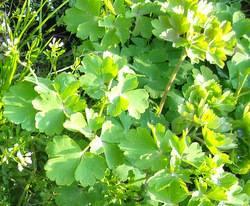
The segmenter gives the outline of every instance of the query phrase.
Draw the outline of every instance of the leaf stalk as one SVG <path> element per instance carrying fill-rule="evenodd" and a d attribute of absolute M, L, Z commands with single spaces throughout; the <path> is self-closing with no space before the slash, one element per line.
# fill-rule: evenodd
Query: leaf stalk
<path fill-rule="evenodd" d="M 165 104 L 167 97 L 169 91 L 170 91 L 172 84 L 173 84 L 180 69 L 181 65 L 183 62 L 186 56 L 185 50 L 184 49 L 179 60 L 177 64 L 176 65 L 175 69 L 173 71 L 167 84 L 164 92 L 159 105 L 159 109 L 157 113 L 158 115 L 159 117 L 161 113 Z"/>

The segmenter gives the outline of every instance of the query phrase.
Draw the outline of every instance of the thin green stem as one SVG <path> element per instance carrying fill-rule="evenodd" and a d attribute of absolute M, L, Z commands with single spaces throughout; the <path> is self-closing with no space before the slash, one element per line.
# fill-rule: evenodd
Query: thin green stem
<path fill-rule="evenodd" d="M 59 73 L 66 71 L 72 68 L 74 65 L 70 65 L 70 66 L 65 67 L 61 69 L 59 69 L 55 72 Z M 54 72 L 51 72 L 51 75 L 57 74 Z"/>
<path fill-rule="evenodd" d="M 240 97 L 250 94 L 250 91 L 248 91 L 240 93 L 238 97 Z"/>
<path fill-rule="evenodd" d="M 140 178 L 128 183 L 127 182 L 127 186 L 130 186 L 136 183 L 147 180 L 148 177 L 146 176 L 147 177 Z"/>
<path fill-rule="evenodd" d="M 34 14 L 33 16 L 28 23 L 27 23 L 18 37 L 19 43 L 24 34 L 35 19 L 39 13 L 45 5 L 47 2 L 47 0 L 43 2 L 43 3 L 37 11 L 35 16 Z M 33 32 L 30 36 L 29 34 L 29 37 L 33 36 Z M 36 28 L 39 28 L 38 30 L 40 29 L 40 26 L 40 25 Z M 26 43 L 26 42 L 25 40 L 25 44 L 22 45 L 25 45 Z M 36 29 L 35 30 L 37 31 Z"/>
<path fill-rule="evenodd" d="M 101 117 L 105 108 L 105 107 L 107 103 L 107 99 L 105 96 L 103 101 L 99 112 L 99 116 Z"/>
<path fill-rule="evenodd" d="M 104 110 L 106 105 L 107 105 L 108 101 L 108 99 L 105 95 L 103 102 L 102 101 L 102 105 L 99 112 L 99 116 L 102 116 Z M 112 85 L 113 79 L 109 82 L 108 86 L 108 90 L 107 88 L 108 92 L 110 90 Z"/>
<path fill-rule="evenodd" d="M 21 24 L 22 20 L 25 10 L 28 0 L 25 0 L 25 1 L 22 7 L 21 12 L 21 13 L 18 18 L 17 25 L 15 27 L 14 35 L 15 34 L 14 36 L 16 36 Z"/>
<path fill-rule="evenodd" d="M 199 137 L 195 136 L 194 138 L 193 136 L 194 140 L 195 140 L 202 144 L 202 145 L 206 145 L 206 142 L 205 144 L 204 140 Z"/>
<path fill-rule="evenodd" d="M 246 74 L 242 82 L 242 83 L 238 88 L 236 92 L 237 99 L 239 97 L 242 90 L 248 78 L 249 74 Z"/>
<path fill-rule="evenodd" d="M 40 11 L 39 20 L 39 26 L 42 22 L 43 14 L 43 10 Z M 40 29 L 40 35 L 42 35 L 42 26 Z M 41 4 L 43 4 L 43 0 L 41 0 Z"/>
<path fill-rule="evenodd" d="M 14 54 L 12 61 L 8 66 L 10 69 L 9 73 L 8 71 L 8 77 L 7 75 L 6 81 L 3 86 L 3 91 L 7 90 L 11 84 L 12 81 L 16 72 L 18 64 L 19 59 L 19 55 L 18 54 Z"/>
<path fill-rule="evenodd" d="M 52 12 L 36 27 L 31 33 L 28 38 L 24 41 L 20 47 L 22 48 L 34 35 L 37 31 L 39 31 L 46 22 L 53 16 L 63 7 L 70 1 L 68 0 L 66 0 L 60 5 Z M 44 3 L 45 3 L 48 1 L 46 0 Z M 39 11 L 40 13 L 40 10 Z"/>
<path fill-rule="evenodd" d="M 171 75 L 169 81 L 166 86 L 165 90 L 162 97 L 161 101 L 159 105 L 159 109 L 157 113 L 159 115 L 160 115 L 162 111 L 166 101 L 168 92 L 170 91 L 171 87 L 175 80 L 178 72 L 179 72 L 181 65 L 183 62 L 186 56 L 185 49 L 182 53 L 180 58 L 177 64 L 176 65 L 176 66 Z"/>

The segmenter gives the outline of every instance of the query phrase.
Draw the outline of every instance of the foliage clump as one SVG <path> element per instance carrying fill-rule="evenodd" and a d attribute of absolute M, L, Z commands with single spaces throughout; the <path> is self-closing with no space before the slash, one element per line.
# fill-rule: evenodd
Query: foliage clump
<path fill-rule="evenodd" d="M 52 193 L 52 197 L 42 198 L 53 205 L 52 198 L 58 206 L 80 205 L 164 205 L 211 206 L 220 205 L 245 206 L 249 205 L 250 137 L 249 59 L 250 45 L 249 32 L 243 30 L 249 22 L 242 12 L 229 3 L 225 8 L 220 3 L 194 0 L 159 0 L 155 1 L 133 0 L 76 0 L 71 2 L 59 22 L 64 24 L 69 32 L 75 34 L 76 42 L 72 47 L 74 65 L 58 70 L 57 65 L 60 56 L 64 57 L 66 51 L 60 41 L 52 40 L 48 49 L 43 52 L 51 67 L 50 73 L 45 77 L 40 77 L 30 66 L 28 74 L 23 76 L 3 94 L 3 116 L 9 121 L 21 127 L 27 134 L 41 136 L 47 156 L 46 164 L 42 165 L 48 179 L 48 185 L 44 184 Z M 35 160 L 33 172 L 35 176 L 39 159 L 33 155 Z M 54 51 L 52 45 L 58 45 Z M 29 168 L 27 163 L 24 168 Z"/>

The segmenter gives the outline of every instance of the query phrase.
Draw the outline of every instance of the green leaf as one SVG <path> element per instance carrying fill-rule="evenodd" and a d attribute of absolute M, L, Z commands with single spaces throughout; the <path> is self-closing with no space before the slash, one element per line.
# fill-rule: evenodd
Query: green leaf
<path fill-rule="evenodd" d="M 116 45 L 119 44 L 120 41 L 116 34 L 115 35 L 115 30 L 109 30 L 111 31 L 106 32 L 102 40 L 101 44 L 103 47 L 104 48 L 108 48 Z"/>
<path fill-rule="evenodd" d="M 163 125 L 159 123 L 155 125 L 155 126 L 148 123 L 148 125 L 151 130 L 155 141 L 158 146 L 163 153 L 168 152 L 170 153 L 171 151 L 170 143 L 170 139 L 169 139 L 172 134 L 167 131 Z"/>
<path fill-rule="evenodd" d="M 113 116 L 117 116 L 123 112 L 124 111 L 128 110 L 130 116 L 134 117 L 134 118 L 138 119 L 140 118 L 140 114 L 145 112 L 145 111 L 149 105 L 148 100 L 149 95 L 148 94 L 144 89 L 136 89 L 138 85 L 137 77 L 133 74 L 124 72 L 123 74 L 121 69 L 120 72 L 118 86 L 113 87 L 109 93 L 108 92 L 108 96 L 110 103 L 108 106 L 108 113 L 112 115 Z"/>
<path fill-rule="evenodd" d="M 126 165 L 127 164 L 123 164 L 119 166 L 114 169 L 114 174 L 119 177 L 119 178 L 121 181 L 125 181 L 129 179 L 130 177 L 131 172 L 133 172 L 134 178 L 137 179 L 145 178 L 145 174 L 143 173 L 138 169 L 132 166 Z M 142 183 L 143 182 L 146 180 L 142 179 Z"/>
<path fill-rule="evenodd" d="M 250 195 L 250 180 L 247 180 L 247 181 L 244 186 L 244 191 L 249 197 Z"/>
<path fill-rule="evenodd" d="M 186 55 L 190 58 L 192 63 L 198 63 L 207 59 L 210 63 L 215 64 L 222 68 L 224 67 L 224 63 L 228 57 L 225 56 L 233 54 L 233 49 L 236 43 L 230 22 L 225 21 L 221 22 L 212 14 L 213 6 L 210 2 L 195 2 L 185 1 L 177 2 L 171 1 L 167 4 L 163 4 L 161 9 L 164 13 L 164 15 L 159 15 L 158 18 L 152 21 L 153 30 L 153 34 L 159 38 L 173 43 L 173 47 L 183 47 L 186 51 Z"/>
<path fill-rule="evenodd" d="M 228 189 L 235 184 L 237 184 L 238 180 L 236 176 L 235 177 L 232 173 L 226 172 L 224 172 L 224 174 L 223 172 L 219 178 L 218 177 L 219 185 L 225 188 L 229 188 Z"/>
<path fill-rule="evenodd" d="M 213 110 L 222 115 L 225 116 L 229 113 L 235 110 L 236 104 L 236 99 L 234 95 L 234 94 L 229 91 L 227 91 L 225 92 L 217 98 L 212 98 L 209 102 L 209 104 Z"/>
<path fill-rule="evenodd" d="M 196 121 L 201 121 L 200 123 L 201 125 L 205 125 L 210 129 L 218 129 L 220 126 L 219 121 L 220 123 L 220 119 L 213 111 L 213 110 L 208 109 L 204 109 L 203 113 L 200 119 Z"/>
<path fill-rule="evenodd" d="M 78 90 L 80 86 L 80 84 L 73 75 L 63 73 L 59 74 L 53 82 L 47 79 L 40 78 L 36 80 L 32 78 L 26 79 L 31 82 L 32 82 L 36 85 L 34 90 L 39 94 L 32 102 L 33 107 L 38 111 L 35 117 L 36 124 L 36 128 L 48 135 L 60 134 L 63 129 L 63 124 L 65 120 L 66 116 L 70 115 L 73 113 L 81 111 L 85 108 L 86 104 L 84 100 L 82 100 L 78 94 Z"/>
<path fill-rule="evenodd" d="M 89 186 L 90 185 L 94 185 L 96 182 L 96 180 L 99 180 L 103 178 L 105 174 L 106 166 L 105 159 L 100 156 L 89 153 L 85 153 L 81 159 L 81 161 L 77 167 L 75 173 L 75 177 L 76 181 L 79 181 L 83 187 Z"/>
<path fill-rule="evenodd" d="M 205 197 L 207 196 L 200 196 L 202 197 L 197 196 L 199 197 L 193 196 L 195 197 L 192 197 L 189 201 L 187 206 L 216 206 L 207 198 Z"/>
<path fill-rule="evenodd" d="M 125 157 L 134 165 L 142 169 L 151 169 L 154 171 L 161 169 L 165 167 L 166 167 L 167 161 L 167 157 L 164 156 L 158 149 L 156 143 L 155 143 L 153 138 L 150 134 L 148 130 L 144 128 L 137 128 L 137 130 L 131 130 L 127 133 L 125 138 L 122 140 L 120 145 L 119 146 L 124 153 Z"/>
<path fill-rule="evenodd" d="M 67 30 L 73 32 L 73 33 L 77 33 L 77 29 L 80 24 L 83 23 L 86 18 L 86 14 L 81 10 L 76 8 L 71 8 L 66 10 L 65 15 L 63 19 L 65 23 L 67 26 Z"/>
<path fill-rule="evenodd" d="M 103 3 L 99 0 L 77 0 L 74 5 L 74 7 L 67 10 L 66 9 L 66 14 L 64 18 L 64 22 L 65 22 L 69 31 L 76 33 L 78 37 L 84 40 L 88 38 L 89 37 L 91 41 L 95 41 L 104 36 L 104 30 L 98 26 L 99 15 L 101 10 L 102 4 Z"/>
<path fill-rule="evenodd" d="M 84 114 L 82 114 L 78 112 L 71 115 L 69 120 L 66 120 L 63 125 L 65 128 L 71 131 L 75 132 L 79 132 L 86 136 L 87 137 L 91 137 L 91 130 L 87 127 L 87 123 L 83 115 Z"/>
<path fill-rule="evenodd" d="M 211 130 L 206 127 L 205 126 L 202 130 L 202 132 L 206 145 L 212 154 L 218 154 L 221 152 L 219 151 L 229 150 L 237 147 L 237 145 L 235 143 L 235 139 L 232 137 L 235 137 L 231 134 L 225 134 L 217 133 Z"/>
<path fill-rule="evenodd" d="M 146 15 L 154 14 L 158 15 L 162 13 L 160 10 L 161 8 L 160 2 L 158 1 L 151 2 L 149 1 L 139 1 L 141 0 L 135 2 L 137 3 L 133 5 L 130 12 L 129 10 L 126 14 L 130 17 L 134 17 Z"/>
<path fill-rule="evenodd" d="M 117 144 L 115 144 L 105 143 L 104 141 L 103 146 L 104 152 L 107 164 L 110 169 L 114 169 L 120 165 L 122 165 L 124 162 L 124 157 L 123 153 L 120 148 L 119 148 Z"/>
<path fill-rule="evenodd" d="M 36 91 L 40 96 L 36 98 L 36 99 L 32 101 L 33 106 L 38 112 L 35 117 L 36 121 L 36 127 L 42 132 L 44 132 L 49 135 L 58 134 L 62 132 L 63 128 L 63 124 L 65 119 L 63 103 L 57 93 L 53 90 L 52 90 L 46 85 L 42 83 L 39 83 L 35 88 Z"/>
<path fill-rule="evenodd" d="M 75 4 L 73 5 L 77 8 L 82 10 L 83 11 L 87 12 L 89 14 L 97 16 L 100 14 L 101 7 L 102 5 L 101 0 L 76 0 Z"/>
<path fill-rule="evenodd" d="M 90 152 L 96 154 L 102 154 L 104 150 L 103 148 L 103 144 L 101 140 L 101 138 L 96 135 L 93 140 L 92 139 L 89 145 L 90 147 Z"/>
<path fill-rule="evenodd" d="M 86 118 L 88 125 L 88 126 L 93 133 L 94 131 L 94 133 L 100 129 L 101 129 L 105 119 L 103 116 L 101 116 L 92 109 L 86 108 L 85 110 Z"/>
<path fill-rule="evenodd" d="M 243 90 L 244 88 L 249 89 L 250 87 L 249 79 L 250 77 L 250 61 L 248 57 L 248 54 L 243 54 L 238 52 L 233 56 L 232 60 L 227 63 L 229 71 L 229 75 L 231 83 L 233 87 L 233 88 L 238 89 L 242 86 Z M 244 80 L 246 78 L 248 79 L 246 79 L 244 83 Z"/>
<path fill-rule="evenodd" d="M 102 143 L 103 141 L 104 152 L 107 164 L 108 164 L 109 168 L 113 168 L 112 169 L 122 164 L 124 160 L 124 156 L 122 152 L 118 146 L 119 143 L 124 139 L 125 135 L 125 131 L 122 127 L 117 121 L 113 120 L 111 121 L 109 120 L 105 122 L 102 127 L 101 137 Z"/>
<path fill-rule="evenodd" d="M 56 136 L 53 141 L 48 144 L 46 150 L 48 154 L 49 159 L 45 166 L 46 173 L 48 178 L 55 181 L 59 185 L 71 185 L 73 182 L 78 181 L 83 185 L 81 186 L 95 185 L 96 180 L 103 179 L 106 168 L 105 160 L 100 156 L 87 152 L 83 152 L 77 143 L 66 135 L 62 136 Z"/>
<path fill-rule="evenodd" d="M 135 36 L 140 35 L 145 38 L 148 39 L 152 36 L 152 30 L 151 19 L 148 17 L 142 16 L 138 16 L 136 20 L 136 24 L 134 29 L 133 31 L 133 35 Z"/>
<path fill-rule="evenodd" d="M 236 33 L 237 37 L 239 37 L 239 38 L 243 36 L 243 35 L 247 35 L 250 36 L 250 32 L 248 28 L 247 30 L 245 29 L 250 27 L 250 20 L 247 18 L 242 18 L 237 21 L 236 18 L 235 14 L 238 12 L 235 12 L 234 17 L 234 21 L 235 21 L 233 25 L 233 29 Z M 244 15 L 243 13 L 239 14 L 242 15 L 242 14 Z"/>
<path fill-rule="evenodd" d="M 197 143 L 195 142 L 193 143 L 185 149 L 183 154 L 182 159 L 186 162 L 198 168 L 204 161 L 205 157 L 205 153 L 203 152 L 201 146 Z"/>
<path fill-rule="evenodd" d="M 229 192 L 230 194 L 227 201 L 224 201 L 228 204 L 237 205 L 249 205 L 249 196 L 247 194 L 243 193 L 242 192 L 242 187 L 240 185 L 236 184 L 235 184 L 230 188 Z"/>
<path fill-rule="evenodd" d="M 98 24 L 98 22 L 99 18 L 90 16 L 91 17 L 87 17 L 86 20 L 77 27 L 77 37 L 81 38 L 83 40 L 87 39 L 89 37 L 91 41 L 96 41 L 100 38 L 103 37 L 104 33 L 104 29 L 99 27 Z"/>
<path fill-rule="evenodd" d="M 86 114 L 87 122 L 84 117 L 83 114 L 78 112 L 71 115 L 69 119 L 64 122 L 63 126 L 67 129 L 74 132 L 79 132 L 81 133 L 88 138 L 93 139 L 97 130 L 100 129 L 104 120 L 103 117 L 101 117 L 91 109 L 86 108 L 85 112 Z"/>
<path fill-rule="evenodd" d="M 75 180 L 74 176 L 76 167 L 79 165 L 81 157 L 81 149 L 78 144 L 75 143 L 72 139 L 65 135 L 63 136 L 56 136 L 53 140 L 53 142 L 50 142 L 47 146 L 46 150 L 49 157 L 49 159 L 45 166 L 46 174 L 48 178 L 55 181 L 59 185 L 71 185 Z"/>
<path fill-rule="evenodd" d="M 224 188 L 216 187 L 212 189 L 207 193 L 208 198 L 212 200 L 219 201 L 225 201 L 227 199 L 227 195 L 225 190 L 222 189 Z"/>
<path fill-rule="evenodd" d="M 68 206 L 72 205 L 77 206 L 87 206 L 89 203 L 89 196 L 87 192 L 86 192 L 81 188 L 72 185 L 72 186 L 65 187 L 61 187 L 56 190 L 56 194 L 57 194 L 55 198 L 56 204 L 62 206 Z"/>
<path fill-rule="evenodd" d="M 119 122 L 118 122 L 113 119 L 114 120 L 109 120 L 105 121 L 103 125 L 102 124 L 101 140 L 107 143 L 117 143 L 117 144 L 121 142 L 124 138 L 125 132 L 126 132 L 122 127 Z"/>
<path fill-rule="evenodd" d="M 127 0 L 115 0 L 114 4 L 113 5 L 116 13 L 123 14 L 124 15 L 126 10 L 124 9 L 126 9 L 125 6 L 125 2 L 123 2 Z"/>
<path fill-rule="evenodd" d="M 20 82 L 9 89 L 9 91 L 5 94 L 3 98 L 4 108 L 4 116 L 10 121 L 16 124 L 21 124 L 22 128 L 27 130 L 30 131 L 36 131 L 35 124 L 35 118 L 36 110 L 33 108 L 32 103 L 33 99 L 37 98 L 37 93 L 35 92 L 32 84 L 28 82 Z"/>
<path fill-rule="evenodd" d="M 184 135 L 180 138 L 174 134 L 169 130 L 168 129 L 166 136 L 168 137 L 170 145 L 172 148 L 172 149 L 176 151 L 179 156 L 181 156 L 187 147 L 187 139 L 185 135 Z"/>
<path fill-rule="evenodd" d="M 83 65 L 80 69 L 80 71 L 85 73 L 80 79 L 82 88 L 83 88 L 90 97 L 94 98 L 99 99 L 104 96 L 108 88 L 108 85 L 112 79 L 116 77 L 118 72 L 118 67 L 116 63 L 114 61 L 112 57 L 108 57 L 102 58 L 96 55 L 88 55 L 83 59 L 82 64 Z"/>
<path fill-rule="evenodd" d="M 149 95 L 148 94 L 144 89 L 139 89 L 135 90 L 129 91 L 124 94 L 126 99 L 128 99 L 128 111 L 130 115 L 131 116 L 137 119 L 141 118 L 140 117 L 140 114 L 144 113 L 146 109 L 147 109 L 149 105 L 148 100 Z M 139 97 L 141 98 L 138 98 Z"/>
<path fill-rule="evenodd" d="M 120 40 L 121 43 L 123 44 L 129 39 L 130 35 L 131 20 L 126 18 L 122 16 L 118 16 L 114 24 L 114 25 L 116 29 L 116 34 Z"/>
<path fill-rule="evenodd" d="M 80 84 L 79 82 L 73 74 L 69 73 L 62 73 L 58 75 L 57 75 L 53 83 L 53 85 L 55 89 L 60 95 L 62 99 L 67 101 L 67 98 L 76 95 L 80 86 Z"/>
<path fill-rule="evenodd" d="M 62 105 L 59 105 L 59 104 L 54 107 L 40 107 L 39 104 L 43 104 L 40 100 L 40 102 L 34 100 L 33 103 L 34 108 L 45 111 L 43 112 L 38 112 L 35 119 L 36 121 L 36 126 L 40 131 L 45 133 L 48 135 L 60 134 L 62 132 L 63 128 L 63 122 L 65 121 L 65 117 L 63 113 L 63 110 L 57 108 Z M 56 122 L 55 126 L 53 123 L 55 123 Z"/>
<path fill-rule="evenodd" d="M 187 198 L 189 194 L 188 188 L 187 187 L 183 180 L 178 177 L 174 175 L 169 174 L 164 170 L 158 172 L 148 180 L 148 190 L 149 194 L 152 199 L 163 203 L 170 204 L 177 204 L 181 202 Z"/>

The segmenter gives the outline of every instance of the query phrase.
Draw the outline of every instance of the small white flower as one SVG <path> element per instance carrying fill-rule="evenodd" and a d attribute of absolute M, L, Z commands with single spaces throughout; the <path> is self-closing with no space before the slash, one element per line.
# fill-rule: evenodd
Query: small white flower
<path fill-rule="evenodd" d="M 180 4 L 179 6 L 173 7 L 173 11 L 178 14 L 184 14 L 184 9 Z"/>
<path fill-rule="evenodd" d="M 15 38 L 13 42 L 15 46 L 16 45 L 19 43 L 19 39 L 17 38 Z"/>
<path fill-rule="evenodd" d="M 60 42 L 59 45 L 59 47 L 63 47 L 64 46 L 64 42 Z"/>
<path fill-rule="evenodd" d="M 11 43 L 11 42 L 10 38 L 7 38 L 6 41 L 9 46 Z"/>
<path fill-rule="evenodd" d="M 213 5 L 212 2 L 208 3 L 207 4 L 207 0 L 201 0 L 200 2 L 199 0 L 198 7 L 198 11 L 204 15 L 208 16 L 208 15 L 212 13 L 213 9 Z"/>
<path fill-rule="evenodd" d="M 27 156 L 31 156 L 32 154 L 32 152 L 28 152 L 24 155 Z"/>
<path fill-rule="evenodd" d="M 32 160 L 31 157 L 25 157 L 24 160 L 27 164 L 32 164 Z"/>
<path fill-rule="evenodd" d="M 53 44 L 55 44 L 56 40 L 55 36 L 54 38 L 53 36 L 52 43 Z"/>
<path fill-rule="evenodd" d="M 8 47 L 5 41 L 4 43 L 3 41 L 2 46 L 2 47 L 7 48 Z"/>
<path fill-rule="evenodd" d="M 161 4 L 161 11 L 165 12 L 168 8 L 169 7 L 169 3 L 167 2 L 165 2 Z"/>
<path fill-rule="evenodd" d="M 19 162 L 18 165 L 18 169 L 20 172 L 23 171 L 24 168 L 23 167 Z"/>
<path fill-rule="evenodd" d="M 103 58 L 112 57 L 114 55 L 109 51 L 104 51 L 103 54 Z"/>
<path fill-rule="evenodd" d="M 7 163 L 8 165 L 8 159 L 5 155 L 2 160 L 2 161 Z"/>
<path fill-rule="evenodd" d="M 55 49 L 60 48 L 64 46 L 64 45 L 63 41 L 62 43 L 60 39 L 58 40 L 54 37 L 50 43 L 49 42 L 49 46 L 51 49 Z"/>
<path fill-rule="evenodd" d="M 19 159 L 23 159 L 23 156 L 21 152 L 19 151 L 17 152 L 17 156 Z"/>

